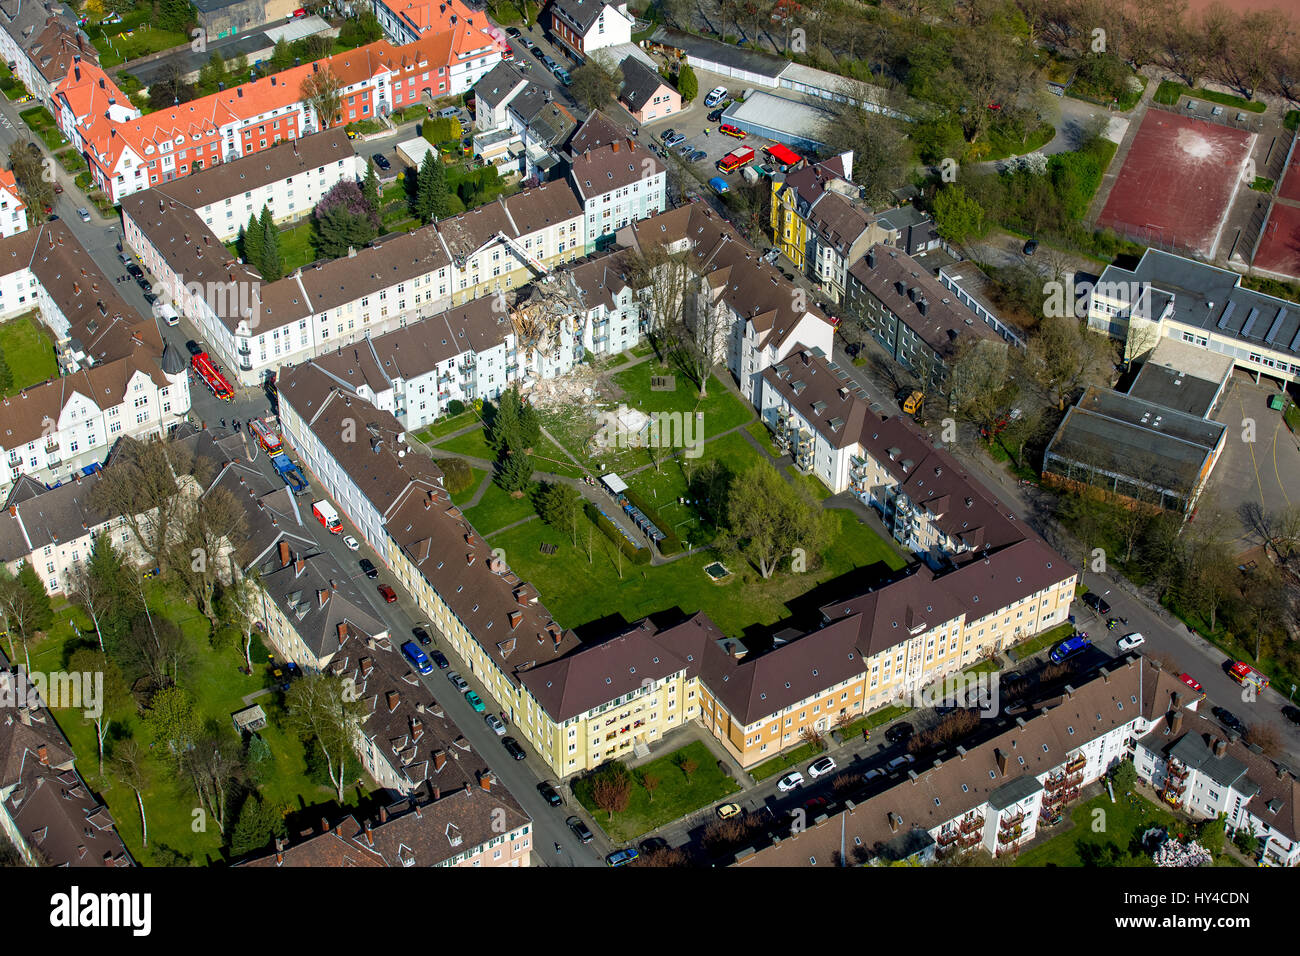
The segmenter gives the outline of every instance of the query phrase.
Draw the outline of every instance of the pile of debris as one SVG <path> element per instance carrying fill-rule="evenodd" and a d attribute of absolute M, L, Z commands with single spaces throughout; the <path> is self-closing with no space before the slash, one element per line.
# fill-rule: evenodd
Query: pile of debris
<path fill-rule="evenodd" d="M 1194 840 L 1184 843 L 1171 839 L 1161 845 L 1151 857 L 1157 867 L 1198 867 L 1210 865 L 1212 861 L 1212 855 Z"/>

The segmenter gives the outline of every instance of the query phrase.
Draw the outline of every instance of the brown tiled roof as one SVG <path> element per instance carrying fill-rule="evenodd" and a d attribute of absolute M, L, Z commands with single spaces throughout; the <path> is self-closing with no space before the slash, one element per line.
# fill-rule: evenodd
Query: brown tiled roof
<path fill-rule="evenodd" d="M 487 790 L 479 781 L 449 792 L 444 787 L 439 799 L 425 802 L 417 798 L 389 807 L 383 820 L 357 838 L 363 842 L 371 841 L 390 867 L 436 866 L 458 855 L 482 846 L 529 823 L 531 819 L 507 789 L 489 778 Z"/>
<path fill-rule="evenodd" d="M 638 147 L 635 139 L 626 137 L 614 140 L 608 145 L 585 150 L 573 158 L 571 171 L 572 181 L 580 196 L 590 199 L 653 177 L 665 169 L 659 159 L 649 152 Z"/>
<path fill-rule="evenodd" d="M 348 816 L 338 823 L 291 845 L 286 841 L 269 854 L 246 860 L 234 865 L 259 868 L 294 867 L 382 867 L 386 865 L 381 855 L 357 839 L 362 833 L 362 827 L 353 816 Z"/>
<path fill-rule="evenodd" d="M 588 149 L 595 149 L 609 144 L 616 140 L 627 137 L 627 130 L 600 110 L 593 110 L 575 131 L 567 147 L 571 156 L 579 155 Z"/>
<path fill-rule="evenodd" d="M 836 448 L 842 448 L 858 442 L 865 420 L 870 413 L 867 403 L 861 397 L 857 384 L 844 370 L 807 350 L 796 346 L 794 351 L 781 363 L 764 371 L 763 378 L 806 420 L 810 423 Z"/>

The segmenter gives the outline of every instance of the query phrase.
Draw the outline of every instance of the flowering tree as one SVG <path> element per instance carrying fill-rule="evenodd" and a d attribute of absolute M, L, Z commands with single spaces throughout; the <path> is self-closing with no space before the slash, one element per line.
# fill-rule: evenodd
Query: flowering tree
<path fill-rule="evenodd" d="M 333 186 L 315 207 L 314 216 L 317 236 L 316 247 L 321 256 L 336 258 L 346 254 L 349 247 L 364 246 L 379 235 L 380 222 L 377 212 L 367 200 L 359 184 L 351 180 L 344 180 Z"/>

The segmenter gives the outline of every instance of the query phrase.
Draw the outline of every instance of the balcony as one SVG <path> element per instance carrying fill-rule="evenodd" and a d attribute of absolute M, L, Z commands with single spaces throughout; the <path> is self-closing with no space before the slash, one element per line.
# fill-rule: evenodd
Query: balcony
<path fill-rule="evenodd" d="M 1076 772 L 1081 772 L 1086 766 L 1087 760 L 1085 755 L 1081 754 L 1077 754 L 1067 762 L 1065 769 L 1066 774 L 1072 774 Z"/>
<path fill-rule="evenodd" d="M 251 356 L 251 351 L 250 347 L 246 344 L 240 344 L 237 351 L 239 355 L 244 356 Z"/>
<path fill-rule="evenodd" d="M 946 829 L 938 835 L 936 842 L 941 850 L 946 849 L 954 844 L 958 841 L 960 835 L 956 829 Z"/>
<path fill-rule="evenodd" d="M 452 381 L 452 376 L 450 372 L 443 372 L 437 378 L 437 383 L 440 385 L 450 384 Z"/>
<path fill-rule="evenodd" d="M 1018 827 L 1022 824 L 1026 817 L 1025 811 L 1020 811 L 1012 816 L 999 821 L 1000 830 L 1005 830 Z"/>
<path fill-rule="evenodd" d="M 999 847 L 1008 846 L 1017 843 L 1022 836 L 1024 831 L 1023 826 L 1019 825 L 1006 829 L 1000 829 L 997 842 Z"/>
<path fill-rule="evenodd" d="M 958 827 L 959 833 L 963 834 L 978 833 L 983 830 L 985 823 L 985 819 L 981 814 L 973 817 L 969 817 L 963 820 Z"/>

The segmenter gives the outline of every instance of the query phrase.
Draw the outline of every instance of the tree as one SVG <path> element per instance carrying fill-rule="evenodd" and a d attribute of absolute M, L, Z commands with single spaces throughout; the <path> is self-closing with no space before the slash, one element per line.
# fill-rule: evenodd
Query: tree
<path fill-rule="evenodd" d="M 434 159 L 436 150 L 426 153 L 417 176 L 415 207 L 416 214 L 425 224 L 434 221 L 438 198 L 439 187 L 445 192 L 445 178 L 442 174 L 441 162 Z"/>
<path fill-rule="evenodd" d="M 676 88 L 684 104 L 694 101 L 698 97 L 699 91 L 698 78 L 688 62 L 683 61 L 678 70 L 676 80 Z"/>
<path fill-rule="evenodd" d="M 952 362 L 948 377 L 949 401 L 962 414 L 978 425 L 986 428 L 995 421 L 1005 405 L 1002 395 L 1010 372 L 1008 346 L 1004 342 L 991 339 L 965 339 L 959 341 L 958 351 Z"/>
<path fill-rule="evenodd" d="M 150 784 L 150 775 L 146 762 L 146 752 L 141 749 L 134 739 L 129 738 L 114 745 L 110 765 L 115 777 L 135 793 L 141 818 L 142 834 L 142 846 L 148 847 L 147 823 L 145 809 L 142 796 L 143 792 Z"/>
<path fill-rule="evenodd" d="M 591 782 L 591 797 L 596 806 L 607 813 L 608 819 L 612 821 L 614 814 L 623 812 L 627 807 L 630 800 L 632 783 L 630 776 L 622 764 L 615 763 L 599 773 Z"/>
<path fill-rule="evenodd" d="M 240 540 L 246 525 L 245 513 L 233 494 L 225 488 L 217 487 L 200 497 L 187 496 L 177 523 L 177 539 L 173 547 L 170 563 L 197 608 L 215 630 L 219 625 L 219 617 L 216 611 L 215 601 L 218 585 L 233 580 L 234 564 L 230 557 L 232 542 Z"/>
<path fill-rule="evenodd" d="M 652 245 L 638 253 L 630 254 L 626 260 L 630 283 L 636 291 L 640 305 L 641 317 L 647 321 L 647 336 L 657 352 L 661 366 L 666 366 L 674 348 L 675 336 L 685 325 L 685 314 L 690 301 L 692 284 L 694 274 L 685 255 L 668 253 L 666 246 Z"/>
<path fill-rule="evenodd" d="M 876 91 L 865 84 L 847 80 L 842 85 L 837 98 L 829 107 L 827 118 L 822 125 L 821 137 L 832 153 L 853 152 L 853 180 L 864 189 L 868 202 L 890 202 L 890 191 L 907 177 L 911 151 L 898 120 L 892 119 L 873 108 Z"/>
<path fill-rule="evenodd" d="M 218 725 L 213 721 L 195 741 L 193 747 L 183 752 L 181 760 L 202 806 L 213 818 L 222 832 L 226 831 L 229 800 L 233 789 L 243 772 L 243 749 L 229 725 Z"/>
<path fill-rule="evenodd" d="M 367 162 L 366 170 L 366 176 L 363 182 L 362 189 L 363 197 L 374 215 L 379 216 L 381 203 L 379 181 L 373 162 Z"/>
<path fill-rule="evenodd" d="M 334 185 L 316 206 L 314 213 L 317 251 L 325 258 L 338 258 L 346 255 L 350 247 L 363 247 L 379 235 L 378 217 L 367 202 L 358 184 L 352 180 L 344 180 Z"/>
<path fill-rule="evenodd" d="M 1058 409 L 1064 409 L 1067 401 L 1077 388 L 1100 381 L 1108 358 L 1108 342 L 1099 335 L 1090 332 L 1077 320 L 1068 316 L 1045 317 L 1028 343 L 1028 370 Z"/>
<path fill-rule="evenodd" d="M 172 686 L 161 689 L 152 698 L 146 711 L 144 722 L 149 731 L 155 744 L 165 744 L 171 753 L 179 760 L 199 736 L 202 731 L 201 722 L 190 693 L 181 687 Z"/>
<path fill-rule="evenodd" d="M 156 9 L 155 22 L 156 26 L 164 30 L 188 33 L 188 28 L 196 22 L 197 13 L 193 4 L 188 0 L 156 0 Z"/>
<path fill-rule="evenodd" d="M 547 524 L 570 535 L 575 546 L 577 545 L 577 532 L 582 500 L 581 496 L 576 489 L 564 483 L 544 484 L 538 494 L 538 513 Z"/>
<path fill-rule="evenodd" d="M 949 185 L 937 191 L 934 200 L 935 229 L 944 240 L 960 245 L 982 237 L 987 230 L 984 208 L 960 186 Z"/>
<path fill-rule="evenodd" d="M 334 125 L 337 120 L 341 119 L 340 112 L 341 98 L 340 93 L 341 83 L 327 63 L 320 70 L 308 74 L 304 77 L 300 89 L 300 100 L 309 106 L 316 118 L 316 128 L 322 130 Z"/>
<path fill-rule="evenodd" d="M 648 802 L 652 804 L 655 791 L 658 789 L 662 781 L 655 773 L 646 771 L 642 773 L 640 781 L 642 788 L 647 792 Z"/>
<path fill-rule="evenodd" d="M 26 205 L 29 225 L 34 226 L 46 220 L 45 208 L 52 205 L 54 200 L 53 181 L 45 176 L 45 158 L 32 141 L 25 137 L 20 137 L 10 148 L 8 157 L 10 166 L 16 179 L 21 197 Z"/>
<path fill-rule="evenodd" d="M 345 776 L 348 755 L 352 749 L 354 735 L 361 716 L 361 706 L 355 695 L 348 693 L 342 680 L 321 674 L 311 674 L 293 683 L 286 696 L 286 727 L 305 741 L 312 740 L 325 761 L 329 778 L 335 787 L 337 799 L 342 801 L 347 780 Z"/>
<path fill-rule="evenodd" d="M 136 616 L 125 636 L 118 654 L 122 665 L 132 676 L 143 676 L 153 688 L 165 688 L 175 684 L 187 670 L 192 658 L 192 649 L 178 626 L 168 618 L 153 619 L 146 609 Z"/>
<path fill-rule="evenodd" d="M 262 597 L 259 571 L 255 567 L 246 574 L 236 574 L 231 582 L 221 590 L 218 605 L 218 618 L 237 628 L 241 636 L 241 650 L 247 671 L 251 674 L 251 646 L 257 622 L 261 619 Z"/>
<path fill-rule="evenodd" d="M 102 675 L 102 693 L 96 702 L 95 715 L 89 718 L 94 724 L 96 733 L 100 776 L 104 771 L 104 743 L 110 727 L 109 713 L 120 709 L 133 700 L 120 670 L 102 650 L 84 647 L 73 652 L 69 659 L 69 669 L 77 673 Z"/>
<path fill-rule="evenodd" d="M 522 405 L 517 386 L 512 385 L 501 393 L 488 421 L 485 436 L 489 445 L 501 456 L 511 449 L 521 449 L 525 446 L 520 420 Z"/>
<path fill-rule="evenodd" d="M 239 238 L 239 246 L 243 259 L 246 264 L 259 269 L 262 260 L 263 238 L 263 233 L 258 216 L 250 213 L 249 221 L 241 230 Z"/>
<path fill-rule="evenodd" d="M 520 492 L 526 489 L 530 481 L 533 468 L 531 458 L 523 450 L 507 449 L 504 455 L 497 461 L 496 480 L 499 486 L 509 492 Z"/>
<path fill-rule="evenodd" d="M 174 63 L 167 63 L 149 84 L 148 102 L 152 110 L 165 110 L 177 105 L 191 101 L 195 98 L 196 92 L 192 84 L 185 80 L 183 71 Z"/>
<path fill-rule="evenodd" d="M 285 70 L 293 65 L 293 53 L 287 40 L 282 35 L 276 42 L 270 59 L 271 71 L 277 73 Z"/>
<path fill-rule="evenodd" d="M 29 562 L 23 561 L 19 566 L 16 580 L 30 595 L 31 615 L 27 626 L 36 631 L 44 631 L 49 629 L 54 621 L 54 612 L 50 597 L 43 582 Z"/>
<path fill-rule="evenodd" d="M 31 593 L 19 580 L 12 578 L 0 566 L 0 621 L 7 632 L 10 660 L 14 657 L 13 641 L 16 636 L 23 651 L 26 670 L 30 673 L 30 645 L 36 641 L 40 630 L 34 625 L 42 613 L 35 605 Z"/>
<path fill-rule="evenodd" d="M 110 534 L 96 535 L 87 563 L 73 570 L 70 580 L 70 592 L 91 618 L 101 651 L 116 652 L 130 627 L 132 620 L 141 610 L 138 592 L 133 582 L 138 581 L 138 574 L 135 569 L 127 566 L 114 546 Z"/>
<path fill-rule="evenodd" d="M 235 858 L 265 848 L 273 839 L 282 838 L 287 834 L 283 808 L 264 801 L 256 793 L 250 793 L 243 802 L 232 833 L 230 843 L 230 853 Z"/>
<path fill-rule="evenodd" d="M 1282 741 L 1276 729 L 1273 725 L 1259 721 L 1248 727 L 1243 739 L 1248 744 L 1258 746 L 1265 755 L 1273 757 L 1279 756 L 1282 752 Z"/>
<path fill-rule="evenodd" d="M 620 79 L 618 70 L 610 66 L 602 56 L 592 55 L 572 72 L 569 92 L 587 112 L 606 108 L 612 103 L 619 89 Z"/>
<path fill-rule="evenodd" d="M 688 783 L 694 773 L 699 767 L 699 763 L 688 755 L 682 754 L 675 761 L 677 767 L 682 772 Z"/>
<path fill-rule="evenodd" d="M 786 482 L 771 464 L 763 461 L 732 479 L 727 498 L 727 523 L 730 536 L 766 580 L 772 576 L 783 558 L 796 554 L 795 549 L 800 549 L 804 561 L 820 553 L 829 536 L 828 515 L 801 489 L 797 489 Z"/>
<path fill-rule="evenodd" d="M 281 278 L 283 273 L 280 249 L 280 237 L 268 206 L 264 205 L 261 215 L 259 225 L 262 232 L 262 241 L 261 260 L 257 266 L 263 278 L 269 282 Z"/>

